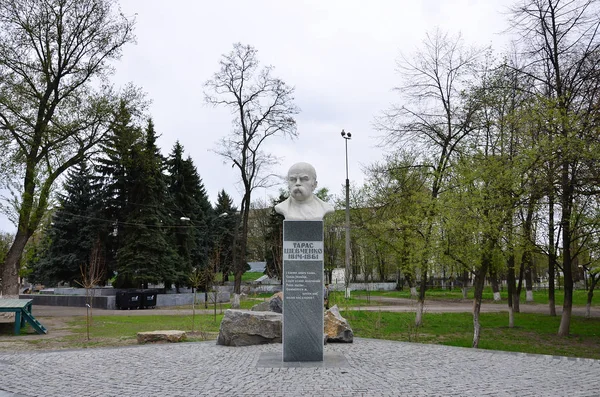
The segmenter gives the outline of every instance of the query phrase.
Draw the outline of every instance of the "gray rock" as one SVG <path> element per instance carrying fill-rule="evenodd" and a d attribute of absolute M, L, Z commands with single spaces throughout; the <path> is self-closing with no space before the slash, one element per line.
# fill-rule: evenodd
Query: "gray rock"
<path fill-rule="evenodd" d="M 269 301 L 269 307 L 272 312 L 278 313 L 282 313 L 283 307 L 283 294 L 282 292 L 278 292 L 271 297 Z"/>
<path fill-rule="evenodd" d="M 250 309 L 253 311 L 271 311 L 277 313 L 282 313 L 283 303 L 283 296 L 281 291 L 275 294 L 268 300 L 255 305 Z"/>
<path fill-rule="evenodd" d="M 327 336 L 327 342 L 332 343 L 353 343 L 353 332 L 346 319 L 341 316 L 337 305 L 335 305 L 324 313 L 324 331 Z"/>
<path fill-rule="evenodd" d="M 251 311 L 266 312 L 271 311 L 270 306 L 270 302 L 268 301 L 264 301 L 260 303 L 255 305 L 251 308 Z"/>
<path fill-rule="evenodd" d="M 230 309 L 226 311 L 220 326 L 217 342 L 218 345 L 235 346 L 245 346 L 272 343 L 281 343 L 282 321 L 282 314 L 271 312 L 263 312 L 236 310 Z"/>

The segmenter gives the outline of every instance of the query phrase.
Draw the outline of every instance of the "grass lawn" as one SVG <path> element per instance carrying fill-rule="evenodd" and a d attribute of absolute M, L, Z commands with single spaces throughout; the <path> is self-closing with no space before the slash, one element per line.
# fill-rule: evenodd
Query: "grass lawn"
<path fill-rule="evenodd" d="M 515 328 L 507 328 L 508 318 L 507 313 L 481 313 L 482 333 L 479 348 L 507 351 L 600 359 L 600 318 L 588 319 L 572 316 L 571 335 L 565 338 L 556 336 L 561 316 L 554 317 L 538 314 L 515 313 Z M 414 324 L 414 313 L 369 312 L 365 311 L 342 311 L 342 315 L 349 321 L 356 337 L 360 337 L 467 347 L 471 347 L 473 330 L 471 313 L 425 313 L 423 326 L 416 328 Z M 69 323 L 72 333 L 68 338 L 74 347 L 109 346 L 115 344 L 134 344 L 137 332 L 166 329 L 192 331 L 192 315 L 154 315 L 152 316 L 95 316 L 93 325 L 90 332 L 91 342 L 86 341 L 85 317 L 76 318 Z M 196 315 L 195 333 L 187 339 L 195 341 L 216 339 L 223 314 L 217 312 L 216 321 L 213 315 Z"/>
<path fill-rule="evenodd" d="M 242 276 L 242 282 L 254 281 L 264 275 L 264 273 L 260 272 L 244 272 Z M 222 275 L 221 273 L 217 273 L 214 280 L 220 283 L 222 280 Z M 232 272 L 229 276 L 229 281 L 234 281 L 234 276 Z"/>
<path fill-rule="evenodd" d="M 508 313 L 481 313 L 482 333 L 479 348 L 508 351 L 600 359 L 600 318 L 587 319 L 573 315 L 571 325 L 571 334 L 568 338 L 556 336 L 561 316 L 553 317 L 543 314 L 515 313 L 515 328 L 508 328 Z M 14 342 L 25 345 L 25 349 L 50 349 L 104 347 L 136 344 L 136 333 L 143 331 L 174 329 L 192 332 L 192 315 L 187 312 L 180 315 L 162 315 L 158 309 L 151 315 L 138 315 L 94 316 L 90 334 L 91 340 L 87 341 L 85 317 L 64 318 L 63 327 L 53 328 L 48 336 L 37 337 L 28 324 L 22 331 L 22 335 L 31 335 L 27 339 L 12 335 L 13 329 L 12 323 L 0 324 L 0 348 L 4 342 L 9 350 L 14 349 Z M 367 305 L 366 299 L 355 299 L 359 292 L 355 292 L 352 299 L 346 300 L 342 293 L 331 293 L 330 304 L 338 304 L 343 316 L 347 318 L 356 337 L 372 338 L 467 347 L 471 347 L 473 330 L 471 313 L 425 313 L 423 326 L 416 328 L 414 324 L 415 313 L 399 313 L 368 311 L 347 311 L 348 307 Z M 224 312 L 231 304 L 217 304 L 216 314 L 196 314 L 192 333 L 187 336 L 190 341 L 215 340 Z M 266 293 L 248 296 L 241 300 L 241 308 L 248 309 L 273 295 Z M 449 297 L 446 291 L 431 291 L 429 299 L 435 296 L 439 299 L 460 299 L 463 295 Z M 408 292 L 395 291 L 371 293 L 372 295 L 385 296 L 408 297 Z M 191 306 L 182 306 L 181 309 L 191 309 Z M 196 309 L 205 309 L 202 304 Z M 211 311 L 215 306 L 208 305 Z"/>
<path fill-rule="evenodd" d="M 192 315 L 184 315 L 178 316 L 157 314 L 149 316 L 94 316 L 93 321 L 93 325 L 90 329 L 90 337 L 93 339 L 117 338 L 122 340 L 127 338 L 135 340 L 137 332 L 161 330 L 180 330 L 192 332 Z M 193 330 L 199 334 L 192 339 L 216 339 L 223 315 L 217 311 L 216 320 L 214 315 L 196 315 Z M 70 322 L 75 339 L 81 339 L 86 337 L 86 322 L 85 317 L 81 317 Z"/>
<path fill-rule="evenodd" d="M 582 317 L 572 317 L 571 335 L 565 338 L 556 336 L 560 321 L 560 316 L 555 317 L 539 314 L 515 313 L 515 328 L 508 328 L 508 315 L 504 313 L 482 313 L 480 317 L 482 328 L 480 348 L 516 352 L 531 353 L 600 359 L 600 318 L 586 319 Z M 364 311 L 351 311 L 341 313 L 349 322 L 356 336 L 410 342 L 440 344 L 454 346 L 471 347 L 473 332 L 472 317 L 471 313 L 425 313 L 423 326 L 416 328 L 414 325 L 415 313 L 368 312 Z"/>
<path fill-rule="evenodd" d="M 12 335 L 12 326 L 0 328 L 0 340 L 9 344 L 13 341 L 29 345 L 29 349 L 51 349 L 119 346 L 136 344 L 136 332 L 172 329 L 188 331 L 188 341 L 216 340 L 223 315 L 218 307 L 216 317 L 212 314 L 197 314 L 192 332 L 192 315 L 160 315 L 159 310 L 156 315 L 108 316 L 94 316 L 90 333 L 91 341 L 86 340 L 86 317 L 75 317 L 67 322 L 65 328 L 67 332 L 52 338 L 44 337 L 22 340 L 17 336 Z M 556 336 L 561 316 L 553 317 L 542 314 L 515 313 L 515 328 L 508 328 L 508 315 L 504 313 L 481 313 L 482 333 L 479 348 L 515 352 L 530 353 L 600 359 L 600 318 L 587 319 L 576 316 L 572 317 L 570 337 L 560 337 Z M 414 327 L 414 313 L 401 313 L 366 311 L 342 311 L 342 315 L 349 321 L 356 337 L 373 338 L 399 341 L 467 347 L 471 347 L 473 330 L 471 313 L 426 313 L 422 327 Z M 33 335 L 33 330 L 27 325 L 22 331 L 22 335 Z"/>

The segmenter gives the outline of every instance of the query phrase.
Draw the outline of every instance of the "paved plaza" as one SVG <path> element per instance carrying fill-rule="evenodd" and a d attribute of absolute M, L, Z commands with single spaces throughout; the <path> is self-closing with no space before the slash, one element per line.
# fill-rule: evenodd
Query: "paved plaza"
<path fill-rule="evenodd" d="M 40 352 L 0 353 L 0 397 L 33 396 L 308 396 L 594 396 L 600 395 L 600 360 L 546 356 L 356 338 L 354 344 L 330 344 L 325 347 L 326 359 L 324 363 L 283 363 L 276 359 L 282 348 L 281 344 L 240 347 L 218 346 L 213 342 L 146 345 L 120 348 L 106 348 Z"/>

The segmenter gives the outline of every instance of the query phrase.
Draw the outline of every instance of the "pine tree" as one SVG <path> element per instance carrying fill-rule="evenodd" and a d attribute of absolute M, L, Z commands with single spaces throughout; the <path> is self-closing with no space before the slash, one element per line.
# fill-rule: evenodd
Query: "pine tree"
<path fill-rule="evenodd" d="M 96 214 L 98 209 L 97 193 L 93 188 L 91 182 L 91 174 L 86 162 L 82 162 L 69 172 L 63 187 L 64 194 L 59 195 L 59 207 L 53 217 L 49 232 L 49 238 L 50 242 L 47 250 L 33 269 L 33 279 L 51 285 L 55 285 L 59 282 L 67 282 L 73 286 L 74 282 L 80 278 L 80 267 L 88 263 L 92 248 L 94 243 L 105 227 L 105 223 L 99 220 Z"/>

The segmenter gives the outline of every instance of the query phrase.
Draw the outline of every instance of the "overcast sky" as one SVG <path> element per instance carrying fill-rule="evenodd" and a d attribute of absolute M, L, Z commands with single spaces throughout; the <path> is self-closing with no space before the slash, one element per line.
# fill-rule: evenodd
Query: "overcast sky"
<path fill-rule="evenodd" d="M 148 112 L 154 120 L 163 154 L 168 155 L 177 139 L 193 159 L 212 202 L 216 201 L 217 194 L 222 188 L 233 196 L 239 207 L 238 172 L 211 151 L 220 137 L 230 132 L 232 115 L 225 108 L 213 108 L 204 104 L 203 83 L 218 70 L 220 56 L 231 51 L 234 42 L 255 46 L 261 65 L 274 65 L 274 75 L 295 88 L 295 103 L 302 111 L 296 116 L 299 137 L 293 141 L 273 137 L 267 148 L 282 158 L 281 164 L 274 171 L 283 176 L 294 162 L 303 161 L 313 164 L 317 170 L 319 186 L 329 188 L 332 193 L 340 196 L 345 179 L 345 161 L 344 142 L 340 135 L 342 128 L 353 134 L 348 146 L 350 181 L 360 185 L 363 181 L 363 167 L 382 158 L 384 149 L 377 147 L 377 133 L 372 126 L 373 117 L 398 99 L 392 88 L 400 83 L 395 68 L 400 54 L 409 54 L 419 47 L 426 33 L 439 28 L 445 32 L 462 34 L 467 44 L 491 46 L 501 52 L 507 41 L 500 33 L 506 28 L 506 10 L 515 0 L 334 1 L 330 0 L 277 1 L 257 0 L 250 1 L 140 0 L 120 0 L 123 13 L 136 18 L 137 43 L 126 46 L 113 79 L 115 85 L 122 86 L 129 82 L 142 88 L 152 102 Z M 269 190 L 257 190 L 253 199 L 274 196 L 283 183 Z M 0 230 L 14 232 L 14 226 L 0 214 Z"/>

